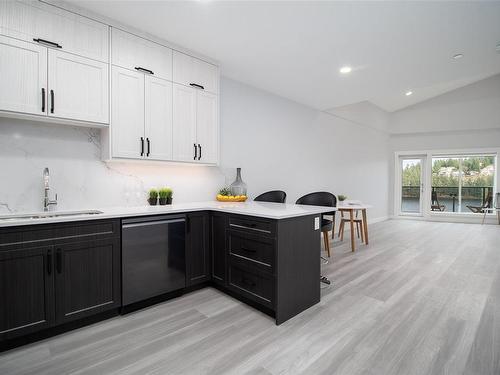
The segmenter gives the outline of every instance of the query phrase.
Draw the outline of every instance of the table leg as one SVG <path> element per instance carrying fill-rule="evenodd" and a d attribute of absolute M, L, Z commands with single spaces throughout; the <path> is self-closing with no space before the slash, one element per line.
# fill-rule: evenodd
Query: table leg
<path fill-rule="evenodd" d="M 499 226 L 500 224 L 500 211 L 497 211 L 497 216 Z"/>
<path fill-rule="evenodd" d="M 365 244 L 367 245 L 369 244 L 368 235 L 367 217 L 366 213 L 366 209 L 363 209 L 362 212 L 363 226 L 365 238 Z"/>
<path fill-rule="evenodd" d="M 354 217 L 353 209 L 351 209 L 350 211 L 349 209 L 350 217 L 350 226 L 351 244 L 352 252 L 356 251 L 355 250 L 355 242 Z"/>

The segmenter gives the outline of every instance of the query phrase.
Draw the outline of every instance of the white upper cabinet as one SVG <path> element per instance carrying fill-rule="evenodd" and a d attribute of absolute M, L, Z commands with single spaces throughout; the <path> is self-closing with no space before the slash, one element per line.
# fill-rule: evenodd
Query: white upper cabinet
<path fill-rule="evenodd" d="M 47 111 L 47 49 L 38 45 L 0 36 L 0 110 L 32 114 L 45 115 Z"/>
<path fill-rule="evenodd" d="M 214 93 L 218 93 L 218 68 L 214 65 L 174 50 L 173 55 L 173 80 L 174 82 L 200 89 Z"/>
<path fill-rule="evenodd" d="M 216 95 L 208 92 L 201 91 L 197 91 L 196 108 L 196 141 L 198 145 L 198 161 L 202 163 L 208 163 L 213 164 L 218 162 L 218 123 L 217 119 L 218 115 L 218 103 Z"/>
<path fill-rule="evenodd" d="M 172 80 L 172 50 L 169 48 L 115 28 L 112 28 L 112 64 L 126 68 L 131 70 L 135 70 L 168 80 Z"/>
<path fill-rule="evenodd" d="M 197 161 L 198 155 L 198 148 L 196 140 L 196 90 L 192 88 L 177 84 L 173 84 L 173 139 L 174 137 L 173 154 L 174 160 L 180 161 L 193 162 Z"/>
<path fill-rule="evenodd" d="M 173 137 L 174 141 L 173 154 L 174 160 L 210 164 L 216 164 L 218 160 L 218 99 L 217 95 L 182 85 L 174 83 L 173 96 Z"/>
<path fill-rule="evenodd" d="M 49 49 L 48 68 L 49 107 L 48 116 L 99 123 L 109 123 L 108 64 L 56 50 Z"/>
<path fill-rule="evenodd" d="M 172 160 L 173 152 L 172 105 L 172 82 L 150 76 L 145 76 L 145 126 L 146 148 L 146 158 L 157 160 Z"/>
<path fill-rule="evenodd" d="M 144 101 L 145 97 L 144 84 L 144 74 L 117 67 L 112 67 L 112 117 L 111 121 L 112 157 L 140 159 L 144 157 L 145 151 L 144 126 Z"/>
<path fill-rule="evenodd" d="M 108 49 L 109 43 L 108 39 L 109 27 L 104 24 L 38 1 L 0 1 L 0 34 L 31 42 L 35 41 L 44 45 L 82 56 L 105 62 L 109 62 Z"/>

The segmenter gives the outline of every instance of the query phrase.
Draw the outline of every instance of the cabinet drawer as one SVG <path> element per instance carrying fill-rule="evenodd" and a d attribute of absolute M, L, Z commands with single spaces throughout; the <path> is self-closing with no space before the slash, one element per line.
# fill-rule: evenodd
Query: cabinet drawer
<path fill-rule="evenodd" d="M 13 249 L 25 246 L 26 243 L 33 243 L 49 241 L 54 241 L 61 243 L 73 242 L 119 236 L 120 234 L 119 220 L 94 220 L 78 222 L 30 225 L 25 226 L 0 228 L 0 251 Z"/>
<path fill-rule="evenodd" d="M 230 216 L 229 221 L 229 229 L 239 230 L 246 231 L 258 234 L 265 236 L 270 236 L 274 237 L 275 233 L 275 222 L 251 217 L 235 216 Z"/>
<path fill-rule="evenodd" d="M 266 268 L 270 271 L 274 267 L 275 251 L 275 243 L 274 239 L 251 233 L 242 232 L 242 231 L 229 230 L 228 233 L 229 254 L 244 260 L 248 260 Z"/>
<path fill-rule="evenodd" d="M 229 267 L 229 288 L 235 292 L 243 296 L 268 307 L 273 307 L 274 293 L 274 280 L 273 276 L 267 273 L 258 271 L 251 267 L 247 267 L 236 262 L 232 261 Z"/>
<path fill-rule="evenodd" d="M 152 74 L 156 77 L 172 80 L 172 50 L 159 44 L 123 31 L 113 28 L 112 31 L 112 64 L 118 66 L 135 71 L 141 71 L 148 74 Z M 152 72 L 148 73 L 145 69 Z"/>

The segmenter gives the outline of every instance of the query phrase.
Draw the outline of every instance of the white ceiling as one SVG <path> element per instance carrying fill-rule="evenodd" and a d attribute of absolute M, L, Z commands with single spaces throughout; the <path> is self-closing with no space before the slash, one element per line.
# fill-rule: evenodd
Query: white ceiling
<path fill-rule="evenodd" d="M 500 41 L 500 1 L 444 2 L 405 2 L 247 1 L 102 1 L 75 0 L 75 4 L 210 57 L 220 62 L 223 75 L 241 81 L 321 110 L 365 101 L 369 101 L 387 111 L 394 111 L 490 76 L 500 73 L 500 54 L 494 49 Z M 354 71 L 345 77 L 337 71 L 343 65 L 351 65 Z M 458 61 L 451 58 L 455 53 L 463 53 L 464 57 Z M 409 89 L 414 94 L 408 97 L 403 94 Z"/>

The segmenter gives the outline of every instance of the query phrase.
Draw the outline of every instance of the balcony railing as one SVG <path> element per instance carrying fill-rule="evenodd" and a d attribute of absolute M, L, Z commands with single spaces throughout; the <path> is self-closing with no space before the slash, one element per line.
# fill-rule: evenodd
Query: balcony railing
<path fill-rule="evenodd" d="M 461 187 L 462 194 L 461 205 L 459 201 L 459 187 L 444 187 L 432 186 L 432 192 L 435 192 L 440 205 L 444 205 L 444 211 L 449 212 L 471 212 L 466 206 L 481 206 L 486 201 L 487 197 L 493 195 L 493 187 L 489 186 L 471 187 Z M 402 212 L 419 212 L 419 203 L 421 191 L 419 186 L 402 186 Z"/>

